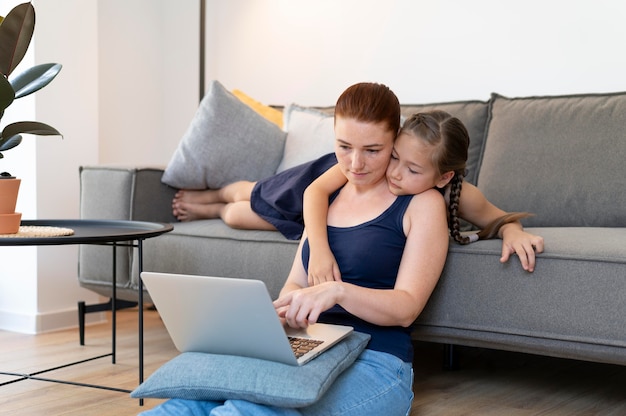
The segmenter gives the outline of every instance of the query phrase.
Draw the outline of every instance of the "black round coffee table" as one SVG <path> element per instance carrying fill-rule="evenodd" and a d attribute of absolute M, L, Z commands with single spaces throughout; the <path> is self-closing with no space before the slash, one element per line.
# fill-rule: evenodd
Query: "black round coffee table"
<path fill-rule="evenodd" d="M 142 240 L 160 235 L 173 229 L 171 224 L 137 221 L 111 220 L 25 220 L 21 222 L 21 226 L 67 228 L 71 229 L 75 232 L 70 235 L 55 236 L 25 237 L 0 235 L 0 246 L 22 246 L 45 245 L 90 244 L 112 243 L 121 241 Z"/>
<path fill-rule="evenodd" d="M 21 236 L 19 231 L 17 235 L 0 235 L 0 246 L 39 246 L 85 244 L 94 244 L 111 245 L 115 248 L 118 244 L 129 245 L 138 248 L 138 254 L 139 276 L 143 268 L 143 240 L 155 237 L 173 230 L 172 224 L 140 221 L 112 220 L 92 220 L 86 219 L 52 220 L 42 219 L 40 220 L 23 220 L 20 226 L 29 229 L 42 229 L 44 235 L 46 229 L 68 229 L 72 231 L 71 235 L 29 236 L 29 232 L 23 233 L 28 236 Z M 89 359 L 63 365 L 29 374 L 2 372 L 0 374 L 18 376 L 18 379 L 0 384 L 0 386 L 11 383 L 28 379 L 77 385 L 124 392 L 130 391 L 111 387 L 65 381 L 40 377 L 37 375 L 53 370 L 108 356 L 112 356 L 112 362 L 115 363 L 116 345 L 115 334 L 116 328 L 116 310 L 115 306 L 116 296 L 115 265 L 113 265 L 112 298 L 112 352 Z M 139 384 L 143 383 L 143 283 L 140 278 L 138 291 L 139 299 L 138 315 L 139 321 Z M 142 405 L 144 400 L 139 400 Z"/>

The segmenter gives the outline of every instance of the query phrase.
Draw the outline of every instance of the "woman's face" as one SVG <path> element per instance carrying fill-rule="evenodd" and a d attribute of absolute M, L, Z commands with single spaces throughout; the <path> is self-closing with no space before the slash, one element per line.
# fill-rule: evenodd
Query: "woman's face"
<path fill-rule="evenodd" d="M 388 130 L 385 123 L 360 122 L 354 119 L 337 116 L 335 122 L 335 151 L 340 168 L 350 183 L 359 186 L 366 186 L 375 184 L 384 179 L 392 149 L 395 133 Z"/>
<path fill-rule="evenodd" d="M 422 140 L 409 133 L 404 132 L 399 135 L 394 144 L 390 162 L 387 171 L 387 179 L 390 191 L 396 195 L 405 195 L 418 194 L 436 186 L 442 187 L 449 182 L 449 178 L 441 175 L 433 164 L 432 155 L 433 147 L 427 144 Z"/>

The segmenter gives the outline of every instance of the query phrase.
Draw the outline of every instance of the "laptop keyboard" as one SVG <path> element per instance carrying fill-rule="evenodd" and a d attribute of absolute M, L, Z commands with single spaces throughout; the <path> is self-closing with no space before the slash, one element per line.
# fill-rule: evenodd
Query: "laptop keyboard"
<path fill-rule="evenodd" d="M 309 339 L 294 337 L 288 337 L 291 346 L 296 358 L 299 358 L 305 354 L 309 352 L 317 346 L 323 343 L 323 341 L 317 340 Z"/>

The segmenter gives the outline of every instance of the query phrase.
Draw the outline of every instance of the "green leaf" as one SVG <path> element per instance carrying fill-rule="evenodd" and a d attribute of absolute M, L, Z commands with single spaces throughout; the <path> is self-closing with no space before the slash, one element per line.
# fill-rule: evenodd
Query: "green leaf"
<path fill-rule="evenodd" d="M 15 99 L 20 98 L 35 92 L 49 84 L 56 76 L 62 68 L 62 64 L 50 63 L 35 66 L 21 73 L 10 80 L 10 84 L 15 92 Z"/>
<path fill-rule="evenodd" d="M 10 124 L 5 127 L 2 132 L 2 138 L 12 137 L 19 134 L 30 134 L 47 136 L 50 135 L 62 135 L 56 129 L 46 124 L 40 122 L 30 121 L 25 122 L 18 122 Z"/>
<path fill-rule="evenodd" d="M 22 139 L 21 135 L 18 134 L 13 136 L 6 139 L 4 138 L 0 138 L 0 151 L 5 151 L 13 148 L 17 146 L 21 143 Z"/>
<path fill-rule="evenodd" d="M 15 94 L 11 85 L 9 81 L 5 77 L 0 74 L 0 119 L 4 110 L 13 102 Z"/>
<path fill-rule="evenodd" d="M 23 3 L 12 9 L 0 25 L 0 72 L 8 77 L 15 68 L 22 60 L 28 48 L 34 31 L 35 21 L 35 10 L 31 3 Z"/>

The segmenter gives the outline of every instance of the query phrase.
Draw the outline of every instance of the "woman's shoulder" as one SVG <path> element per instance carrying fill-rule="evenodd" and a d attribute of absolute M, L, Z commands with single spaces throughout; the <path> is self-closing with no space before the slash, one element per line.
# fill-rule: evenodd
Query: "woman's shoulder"
<path fill-rule="evenodd" d="M 407 210 L 407 214 L 412 215 L 421 215 L 429 213 L 435 210 L 435 211 L 442 210 L 445 214 L 446 210 L 446 205 L 444 197 L 437 189 L 430 189 L 412 196 Z"/>
<path fill-rule="evenodd" d="M 412 196 L 412 204 L 416 201 L 422 201 L 436 203 L 437 201 L 443 203 L 445 202 L 444 195 L 439 189 L 432 188 Z"/>
<path fill-rule="evenodd" d="M 443 195 L 435 189 L 430 189 L 419 194 L 413 195 L 403 218 L 403 228 L 407 237 L 411 234 L 415 234 L 419 235 L 432 229 L 435 224 L 440 225 L 442 230 L 447 230 L 447 211 L 445 201 Z"/>

